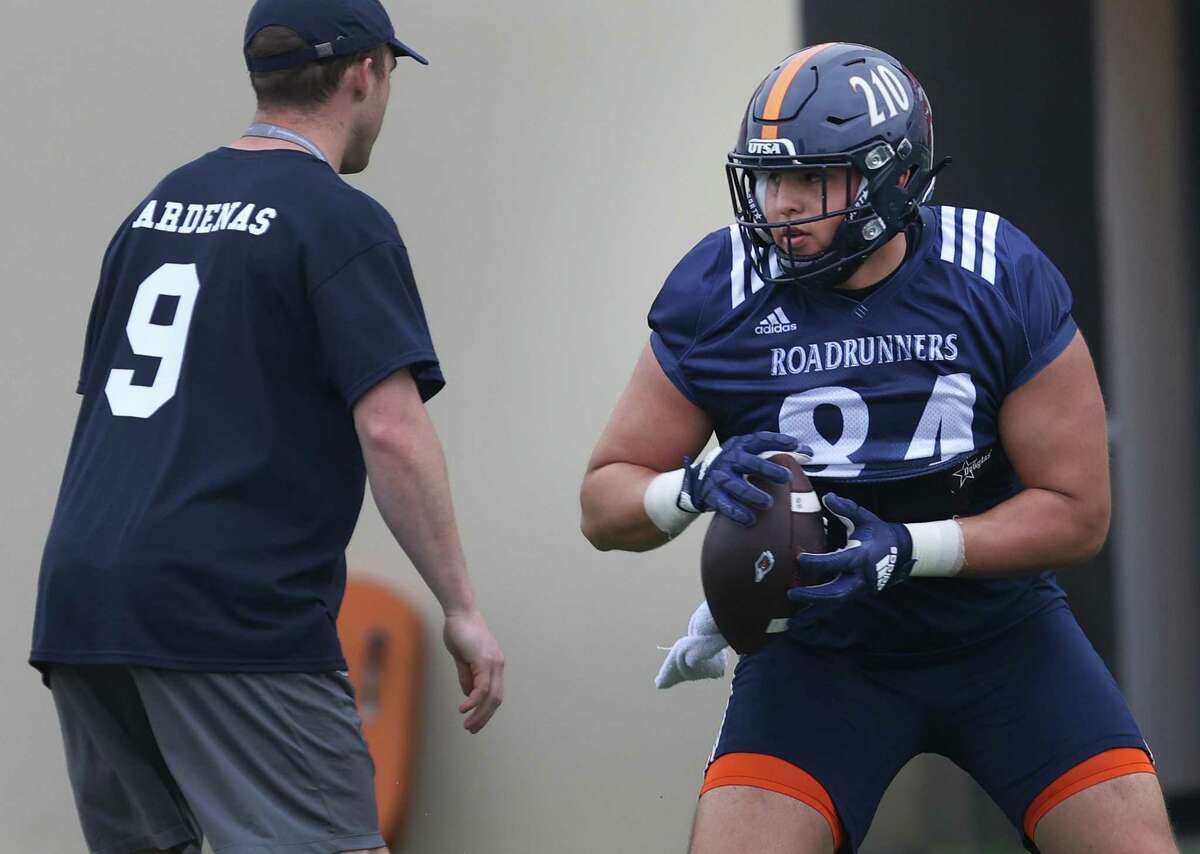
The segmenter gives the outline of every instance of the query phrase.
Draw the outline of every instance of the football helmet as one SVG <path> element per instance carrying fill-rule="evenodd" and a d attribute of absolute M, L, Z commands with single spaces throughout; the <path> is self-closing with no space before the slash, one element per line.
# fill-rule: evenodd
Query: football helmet
<path fill-rule="evenodd" d="M 758 87 L 748 105 L 734 150 L 728 155 L 726 170 L 736 221 L 747 240 L 755 270 L 763 281 L 832 287 L 844 281 L 875 251 L 917 217 L 919 208 L 932 194 L 935 176 L 949 161 L 948 157 L 934 168 L 932 112 L 927 98 L 917 79 L 896 59 L 878 49 L 850 43 L 829 43 L 807 47 L 776 65 Z M 772 171 L 814 169 L 821 179 L 821 212 L 803 218 L 769 222 L 766 215 L 767 182 Z M 799 255 L 780 247 L 773 235 L 784 229 L 834 217 L 843 217 L 829 246 L 815 255 Z M 829 199 L 829 170 L 850 168 L 844 199 Z"/>

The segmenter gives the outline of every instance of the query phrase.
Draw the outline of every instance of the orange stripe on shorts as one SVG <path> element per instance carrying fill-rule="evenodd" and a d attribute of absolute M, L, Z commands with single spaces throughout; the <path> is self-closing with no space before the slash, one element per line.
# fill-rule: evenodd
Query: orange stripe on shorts
<path fill-rule="evenodd" d="M 816 779 L 798 767 L 774 756 L 752 753 L 729 753 L 721 756 L 708 767 L 700 794 L 725 786 L 743 786 L 773 791 L 790 797 L 811 807 L 824 817 L 832 831 L 834 851 L 839 850 L 844 839 L 844 833 L 833 802 L 826 790 Z"/>
<path fill-rule="evenodd" d="M 1073 795 L 1102 782 L 1119 777 L 1137 773 L 1156 773 L 1154 767 L 1145 751 L 1137 748 L 1117 748 L 1102 752 L 1073 767 L 1045 788 L 1032 802 L 1026 812 L 1023 823 L 1024 834 L 1032 840 L 1039 822 L 1049 811 Z"/>

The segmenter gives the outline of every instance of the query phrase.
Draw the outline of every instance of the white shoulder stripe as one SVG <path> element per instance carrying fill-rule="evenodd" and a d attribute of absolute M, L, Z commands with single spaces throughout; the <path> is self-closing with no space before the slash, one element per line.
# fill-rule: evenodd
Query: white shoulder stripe
<path fill-rule="evenodd" d="M 751 292 L 756 293 L 764 287 L 764 283 L 752 264 L 749 271 L 750 275 Z"/>
<path fill-rule="evenodd" d="M 737 308 L 745 299 L 745 250 L 740 230 L 736 223 L 729 226 L 732 254 L 731 270 L 730 275 L 732 307 Z"/>
<path fill-rule="evenodd" d="M 953 262 L 955 254 L 955 208 L 948 206 L 942 206 L 941 213 L 942 243 L 940 256 L 941 260 Z"/>
<path fill-rule="evenodd" d="M 768 268 L 772 277 L 778 277 L 782 275 L 782 268 L 778 257 L 778 253 L 774 252 L 767 253 L 768 260 Z M 759 287 L 761 287 L 761 280 L 759 280 Z M 755 278 L 758 278 L 755 270 Z M 753 290 L 758 291 L 757 287 Z"/>
<path fill-rule="evenodd" d="M 973 209 L 963 209 L 962 216 L 962 255 L 960 263 L 963 268 L 974 271 L 976 250 L 976 224 L 978 211 Z"/>
<path fill-rule="evenodd" d="M 980 211 L 972 209 L 961 209 L 961 254 L 958 258 L 958 265 L 975 273 L 977 260 L 979 264 L 978 274 L 991 284 L 995 285 L 997 273 L 996 240 L 1000 219 L 997 213 L 982 212 L 982 228 L 980 228 Z M 954 263 L 958 250 L 956 242 L 959 231 L 956 225 L 956 208 L 943 206 L 941 210 L 941 230 L 942 244 L 940 254 L 941 260 Z"/>
<path fill-rule="evenodd" d="M 989 212 L 984 214 L 982 241 L 982 261 L 981 274 L 985 280 L 994 285 L 996 280 L 996 267 L 995 244 L 999 221 L 999 215 Z"/>

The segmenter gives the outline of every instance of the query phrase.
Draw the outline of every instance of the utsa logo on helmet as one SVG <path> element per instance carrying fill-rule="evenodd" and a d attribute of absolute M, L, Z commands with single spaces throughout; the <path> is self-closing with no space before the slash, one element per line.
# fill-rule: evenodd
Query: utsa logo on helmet
<path fill-rule="evenodd" d="M 918 207 L 931 196 L 935 175 L 949 160 L 934 167 L 932 112 L 918 80 L 893 57 L 873 48 L 846 42 L 814 45 L 783 60 L 760 83 L 745 112 L 736 146 L 728 156 L 726 169 L 736 220 L 751 245 L 755 270 L 764 281 L 833 286 L 845 280 L 872 253 L 916 218 Z M 765 180 L 772 171 L 849 169 L 861 182 L 854 198 L 832 208 L 823 195 L 822 211 L 815 216 L 768 223 L 765 207 Z M 844 217 L 829 246 L 813 256 L 796 255 L 777 247 L 773 232 L 836 216 Z"/>
<path fill-rule="evenodd" d="M 770 140 L 760 139 L 752 139 L 747 142 L 747 149 L 750 154 L 763 155 L 780 155 L 784 154 L 795 155 L 795 148 L 791 141 L 786 139 L 774 139 Z"/>

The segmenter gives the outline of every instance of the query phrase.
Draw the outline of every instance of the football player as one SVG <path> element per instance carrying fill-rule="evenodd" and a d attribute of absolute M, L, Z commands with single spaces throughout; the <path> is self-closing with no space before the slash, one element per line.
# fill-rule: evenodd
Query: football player
<path fill-rule="evenodd" d="M 785 482 L 788 474 L 759 455 L 797 449 L 828 513 L 833 553 L 799 558 L 825 582 L 790 591 L 798 606 L 787 632 L 737 665 L 727 712 L 705 774 L 691 840 L 692 854 L 752 851 L 849 852 L 861 843 L 884 791 L 900 768 L 920 752 L 942 753 L 972 775 L 1007 814 L 1031 851 L 1176 852 L 1149 749 L 1109 673 L 1079 628 L 1048 567 L 1094 556 L 1107 536 L 1110 506 L 1105 415 L 1092 359 L 1071 315 L 1071 293 L 1061 274 L 1027 236 L 995 213 L 928 204 L 936 176 L 931 108 L 917 79 L 889 54 L 856 44 L 820 44 L 796 53 L 772 69 L 751 98 L 726 168 L 736 222 L 703 238 L 673 269 L 649 312 L 650 339 L 592 457 L 582 488 L 582 531 L 598 549 L 642 550 L 661 546 L 709 509 L 748 526 L 769 498 L 745 480 L 752 473 Z M 714 431 L 721 446 L 693 463 Z"/>
<path fill-rule="evenodd" d="M 87 333 L 79 387 L 82 405 L 43 559 L 31 657 L 51 688 L 61 723 L 70 777 L 88 850 L 121 854 L 162 850 L 198 854 L 204 835 L 218 852 L 385 852 L 376 814 L 373 772 L 335 627 L 346 576 L 345 550 L 359 513 L 368 476 L 381 515 L 444 609 L 444 637 L 466 699 L 458 709 L 471 733 L 486 725 L 503 696 L 503 655 L 475 601 L 455 525 L 443 453 L 423 404 L 444 385 L 404 243 L 385 208 L 338 177 L 365 169 L 382 124 L 397 58 L 425 59 L 399 41 L 379 0 L 259 0 L 250 12 L 243 46 L 259 111 L 244 136 L 168 174 L 121 224 L 105 255 Z"/>

